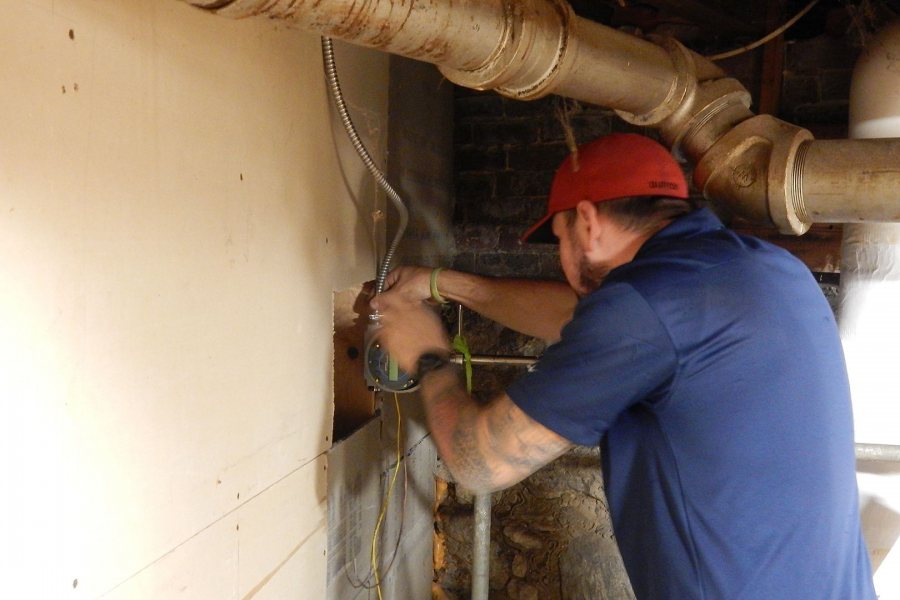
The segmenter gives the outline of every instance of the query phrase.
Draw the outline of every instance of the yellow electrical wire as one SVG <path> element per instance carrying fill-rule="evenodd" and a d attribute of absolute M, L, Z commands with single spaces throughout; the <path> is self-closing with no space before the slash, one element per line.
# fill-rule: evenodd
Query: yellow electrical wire
<path fill-rule="evenodd" d="M 400 405 L 398 393 L 394 393 L 395 410 L 397 415 L 396 428 L 396 461 L 386 494 L 382 502 L 373 535 L 371 547 L 371 569 L 374 574 L 375 584 L 378 600 L 383 600 L 382 596 L 378 550 L 380 530 L 386 516 L 386 512 L 391 499 L 402 459 L 402 425 Z M 472 386 L 471 379 L 471 356 L 467 341 L 459 334 L 453 341 L 454 347 L 463 354 L 467 377 L 467 390 L 471 393 Z M 398 537 L 398 549 L 400 541 Z M 395 559 L 397 550 L 395 547 Z"/>
<path fill-rule="evenodd" d="M 379 516 L 377 520 L 373 535 L 371 549 L 371 559 L 375 580 L 375 584 L 378 600 L 382 600 L 382 596 L 380 576 L 380 569 L 378 563 L 378 544 L 379 532 L 385 516 L 399 471 L 402 457 L 401 414 L 398 394 L 394 393 L 395 406 L 397 415 L 396 430 L 396 464 L 388 486 L 387 492 L 382 502 Z"/>

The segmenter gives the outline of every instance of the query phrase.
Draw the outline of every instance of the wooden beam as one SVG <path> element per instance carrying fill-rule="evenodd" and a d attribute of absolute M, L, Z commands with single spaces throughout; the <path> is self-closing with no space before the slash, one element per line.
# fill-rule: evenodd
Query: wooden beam
<path fill-rule="evenodd" d="M 766 114 L 777 115 L 779 111 L 783 78 L 784 62 L 784 38 L 783 33 L 763 46 L 762 70 L 761 74 L 758 110 L 759 114 Z M 767 15 L 766 22 L 767 30 L 772 31 L 781 25 L 784 12 L 784 0 L 767 0 Z"/>

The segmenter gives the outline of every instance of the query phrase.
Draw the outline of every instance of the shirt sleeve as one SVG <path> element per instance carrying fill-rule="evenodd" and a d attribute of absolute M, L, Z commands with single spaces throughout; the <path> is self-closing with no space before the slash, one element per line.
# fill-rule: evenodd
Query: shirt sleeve
<path fill-rule="evenodd" d="M 564 327 L 560 341 L 552 345 L 529 372 L 510 386 L 507 392 L 514 403 L 533 419 L 574 443 L 582 445 L 596 445 L 621 412 L 638 403 L 651 403 L 664 396 L 676 373 L 678 359 L 669 335 L 650 305 L 636 290 L 626 283 L 614 283 L 602 286 L 580 301 L 572 320 Z"/>

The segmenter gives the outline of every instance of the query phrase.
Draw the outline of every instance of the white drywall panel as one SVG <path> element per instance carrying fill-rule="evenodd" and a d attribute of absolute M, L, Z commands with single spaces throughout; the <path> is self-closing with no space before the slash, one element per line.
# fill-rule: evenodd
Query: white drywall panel
<path fill-rule="evenodd" d="M 383 450 L 380 419 L 376 417 L 348 437 L 334 445 L 327 454 L 328 468 L 328 555 L 327 600 L 351 600 L 374 597 L 374 576 L 371 567 L 371 551 L 373 535 L 380 510 L 384 481 L 381 460 Z"/>
<path fill-rule="evenodd" d="M 383 499 L 397 464 L 395 426 L 396 412 L 382 414 L 333 447 L 328 453 L 328 600 L 373 600 L 377 597 L 371 559 L 372 542 Z M 417 600 L 430 597 L 433 574 L 432 552 L 434 524 L 434 499 L 436 452 L 429 438 L 419 438 L 415 445 L 401 444 L 401 464 L 379 531 L 379 549 L 382 597 L 397 600 Z M 409 431 L 411 418 L 404 413 L 403 428 Z"/>
<path fill-rule="evenodd" d="M 0 38 L 5 42 L 0 65 L 0 392 L 3 399 L 2 476 L 8 490 L 3 507 L 2 554 L 4 593 L 16 598 L 89 597 L 127 585 L 129 598 L 159 598 L 158 589 L 181 590 L 190 598 L 227 598 L 250 589 L 273 573 L 264 588 L 302 581 L 304 591 L 324 587 L 324 533 L 292 526 L 297 517 L 323 512 L 324 487 L 300 475 L 316 470 L 331 430 L 331 290 L 373 277 L 372 193 L 362 190 L 363 168 L 335 148 L 317 38 L 264 20 L 229 21 L 169 0 L 64 0 L 23 2 L 0 0 Z M 386 88 L 386 56 L 342 49 L 357 104 L 367 106 L 371 123 L 387 117 L 381 90 L 370 105 L 364 93 Z M 260 533 L 240 552 L 241 571 L 233 557 L 241 534 L 229 522 L 250 498 L 271 505 L 254 520 Z M 299 488 L 285 496 L 277 484 L 296 477 Z M 188 587 L 159 588 L 161 581 L 181 582 Z"/>
<path fill-rule="evenodd" d="M 388 507 L 384 533 L 385 546 L 384 553 L 386 562 L 396 553 L 398 557 L 384 574 L 384 597 L 399 600 L 417 600 L 431 597 L 431 589 L 434 571 L 433 560 L 434 520 L 436 450 L 430 438 L 425 438 L 407 452 L 405 459 L 405 470 L 400 470 L 407 478 L 403 487 L 396 491 L 394 500 Z"/>
<path fill-rule="evenodd" d="M 321 597 L 315 590 L 324 591 L 325 513 L 324 499 L 308 493 L 311 488 L 322 493 L 325 486 L 325 460 L 322 456 L 246 502 L 104 594 L 109 599 L 150 598 L 280 598 L 307 597 Z M 271 515 L 283 515 L 277 521 Z"/>

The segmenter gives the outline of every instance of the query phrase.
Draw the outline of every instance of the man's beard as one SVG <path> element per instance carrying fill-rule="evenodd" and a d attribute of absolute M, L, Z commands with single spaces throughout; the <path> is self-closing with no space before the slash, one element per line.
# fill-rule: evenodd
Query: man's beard
<path fill-rule="evenodd" d="M 581 256 L 579 263 L 579 283 L 582 288 L 590 292 L 599 287 L 610 271 L 610 268 L 604 265 L 593 265 L 589 263 L 585 256 Z"/>

